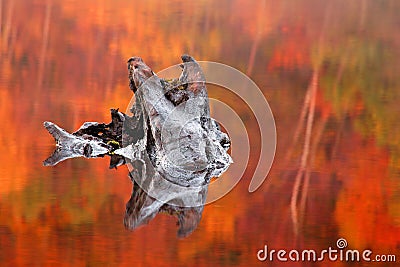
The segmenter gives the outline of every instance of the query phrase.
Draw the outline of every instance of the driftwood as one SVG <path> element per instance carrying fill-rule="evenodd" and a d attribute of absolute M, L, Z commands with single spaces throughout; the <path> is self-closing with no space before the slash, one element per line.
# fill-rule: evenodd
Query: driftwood
<path fill-rule="evenodd" d="M 109 124 L 93 122 L 85 122 L 78 130 L 71 134 L 67 132 L 52 122 L 44 122 L 44 126 L 55 139 L 57 148 L 50 157 L 43 162 L 43 166 L 54 166 L 60 162 L 70 158 L 81 157 L 91 158 L 96 157 L 102 157 L 105 155 L 111 155 L 110 168 L 113 168 L 125 163 L 124 158 L 121 156 L 113 153 L 114 150 L 122 147 L 122 132 L 123 124 L 126 115 L 116 109 L 111 109 L 111 116 L 112 120 Z"/>
<path fill-rule="evenodd" d="M 112 121 L 108 124 L 93 122 L 84 123 L 76 132 L 70 134 L 52 122 L 45 122 L 44 126 L 56 140 L 57 148 L 51 157 L 44 161 L 44 165 L 52 166 L 68 158 L 79 157 L 101 157 L 107 155 L 111 156 L 110 169 L 126 163 L 131 166 L 130 177 L 134 185 L 132 196 L 127 205 L 124 223 L 127 228 L 132 229 L 149 221 L 159 212 L 165 212 L 177 216 L 180 227 L 178 236 L 185 236 L 195 229 L 200 220 L 210 179 L 221 175 L 229 166 L 232 161 L 227 153 L 230 143 L 228 136 L 220 130 L 218 123 L 210 117 L 209 103 L 205 82 L 205 78 L 199 65 L 191 56 L 183 55 L 181 66 L 183 70 L 180 78 L 168 80 L 159 78 L 138 56 L 128 59 L 129 87 L 135 94 L 135 102 L 131 109 L 133 116 L 129 116 L 115 109 L 110 110 Z"/>

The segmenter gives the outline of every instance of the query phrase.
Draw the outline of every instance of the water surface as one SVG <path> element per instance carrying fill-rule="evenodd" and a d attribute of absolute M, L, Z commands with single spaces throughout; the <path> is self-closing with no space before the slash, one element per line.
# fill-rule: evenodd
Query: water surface
<path fill-rule="evenodd" d="M 398 34 L 400 2 L 394 0 L 326 1 L 308 0 L 288 1 L 199 1 L 195 3 L 175 1 L 142 1 L 129 3 L 125 1 L 62 0 L 58 1 L 0 0 L 0 53 L 0 113 L 2 128 L 0 135 L 0 262 L 6 266 L 93 266 L 219 266 L 230 265 L 247 266 L 267 264 L 258 262 L 256 254 L 265 244 L 274 248 L 320 250 L 336 246 L 336 239 L 345 238 L 352 249 L 370 249 L 376 254 L 400 254 L 400 163 L 400 124 L 398 119 L 400 94 L 400 39 Z M 247 189 L 257 163 L 260 143 L 258 126 L 250 108 L 234 95 L 216 87 L 209 87 L 210 97 L 222 100 L 233 108 L 243 120 L 250 137 L 251 158 L 244 176 L 232 192 L 216 202 L 205 207 L 202 219 L 196 231 L 184 240 L 176 237 L 176 219 L 160 213 L 149 225 L 132 232 L 125 229 L 122 222 L 126 203 L 130 196 L 132 187 L 125 167 L 108 171 L 108 158 L 91 160 L 79 159 L 68 160 L 52 168 L 43 167 L 42 162 L 54 149 L 53 141 L 41 124 L 49 119 L 73 132 L 85 121 L 109 121 L 109 108 L 126 108 L 132 95 L 128 87 L 125 59 L 139 54 L 156 72 L 178 62 L 180 54 L 188 52 L 199 60 L 222 62 L 246 73 L 256 82 L 269 102 L 276 120 L 278 140 L 276 158 L 269 176 L 260 189 L 250 194 Z M 302 265 L 337 266 L 346 263 L 326 261 L 322 263 L 291 262 L 289 266 Z M 275 260 L 269 266 L 281 266 Z M 236 179 L 225 175 L 220 179 Z"/>

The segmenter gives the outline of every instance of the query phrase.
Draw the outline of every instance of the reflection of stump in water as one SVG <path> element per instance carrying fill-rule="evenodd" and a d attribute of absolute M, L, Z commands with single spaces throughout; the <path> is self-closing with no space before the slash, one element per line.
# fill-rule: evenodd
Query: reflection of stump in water
<path fill-rule="evenodd" d="M 168 80 L 160 79 L 138 56 L 128 60 L 129 86 L 135 94 L 136 101 L 131 109 L 133 116 L 129 116 L 117 110 L 111 109 L 112 121 L 108 124 L 92 122 L 86 123 L 77 131 L 71 134 L 51 122 L 43 123 L 56 140 L 57 148 L 53 155 L 43 162 L 45 166 L 52 166 L 68 158 L 79 157 L 101 157 L 105 155 L 111 156 L 110 169 L 129 162 L 132 167 L 130 176 L 134 185 L 131 198 L 128 202 L 124 222 L 127 229 L 133 229 L 148 222 L 160 211 L 177 216 L 180 227 L 178 235 L 183 237 L 192 232 L 198 225 L 206 198 L 208 184 L 211 178 L 220 176 L 229 166 L 232 161 L 226 151 L 230 145 L 229 137 L 219 129 L 219 125 L 210 116 L 208 97 L 203 73 L 197 62 L 191 56 L 183 55 L 181 66 L 183 70 L 180 78 Z"/>
<path fill-rule="evenodd" d="M 133 188 L 131 197 L 126 205 L 126 210 L 124 218 L 124 224 L 127 229 L 133 230 L 140 226 L 148 223 L 159 213 L 165 213 L 177 217 L 179 226 L 178 235 L 180 237 L 186 237 L 196 229 L 201 219 L 202 213 L 207 192 L 207 187 L 203 188 L 199 193 L 200 198 L 199 199 L 198 206 L 192 207 L 170 205 L 157 200 L 151 197 L 133 180 Z M 179 201 L 183 203 L 185 202 L 183 196 Z"/>

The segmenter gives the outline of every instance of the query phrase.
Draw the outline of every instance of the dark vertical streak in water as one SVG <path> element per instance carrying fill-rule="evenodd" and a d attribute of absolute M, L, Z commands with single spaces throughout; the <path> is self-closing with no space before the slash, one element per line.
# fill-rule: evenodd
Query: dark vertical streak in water
<path fill-rule="evenodd" d="M 41 51 L 39 61 L 39 67 L 37 85 L 38 88 L 42 86 L 45 67 L 45 63 L 47 54 L 49 34 L 50 25 L 51 13 L 51 0 L 47 0 L 46 5 L 46 10 L 44 23 L 43 28 L 43 34 Z"/>

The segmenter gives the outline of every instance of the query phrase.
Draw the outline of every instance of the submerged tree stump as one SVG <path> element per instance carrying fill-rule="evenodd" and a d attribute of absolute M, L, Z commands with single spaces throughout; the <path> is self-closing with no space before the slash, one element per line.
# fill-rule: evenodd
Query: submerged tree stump
<path fill-rule="evenodd" d="M 130 173 L 134 188 L 131 199 L 128 203 L 124 221 L 127 228 L 133 229 L 154 217 L 158 212 L 163 211 L 177 216 L 181 227 L 179 236 L 184 236 L 194 230 L 200 220 L 209 182 L 212 177 L 218 177 L 228 168 L 232 161 L 227 151 L 230 146 L 230 141 L 227 135 L 221 131 L 217 122 L 210 117 L 209 101 L 205 84 L 205 78 L 199 65 L 190 55 L 182 55 L 182 72 L 181 77 L 169 80 L 159 78 L 138 56 L 128 59 L 129 87 L 135 94 L 135 102 L 131 109 L 133 115 L 129 116 L 115 109 L 110 110 L 112 121 L 108 124 L 93 122 L 84 123 L 76 132 L 71 134 L 51 122 L 45 122 L 44 126 L 55 139 L 57 147 L 53 155 L 44 161 L 44 166 L 52 166 L 68 158 L 81 157 L 99 157 L 107 155 L 111 156 L 110 169 L 126 163 L 133 167 Z"/>

